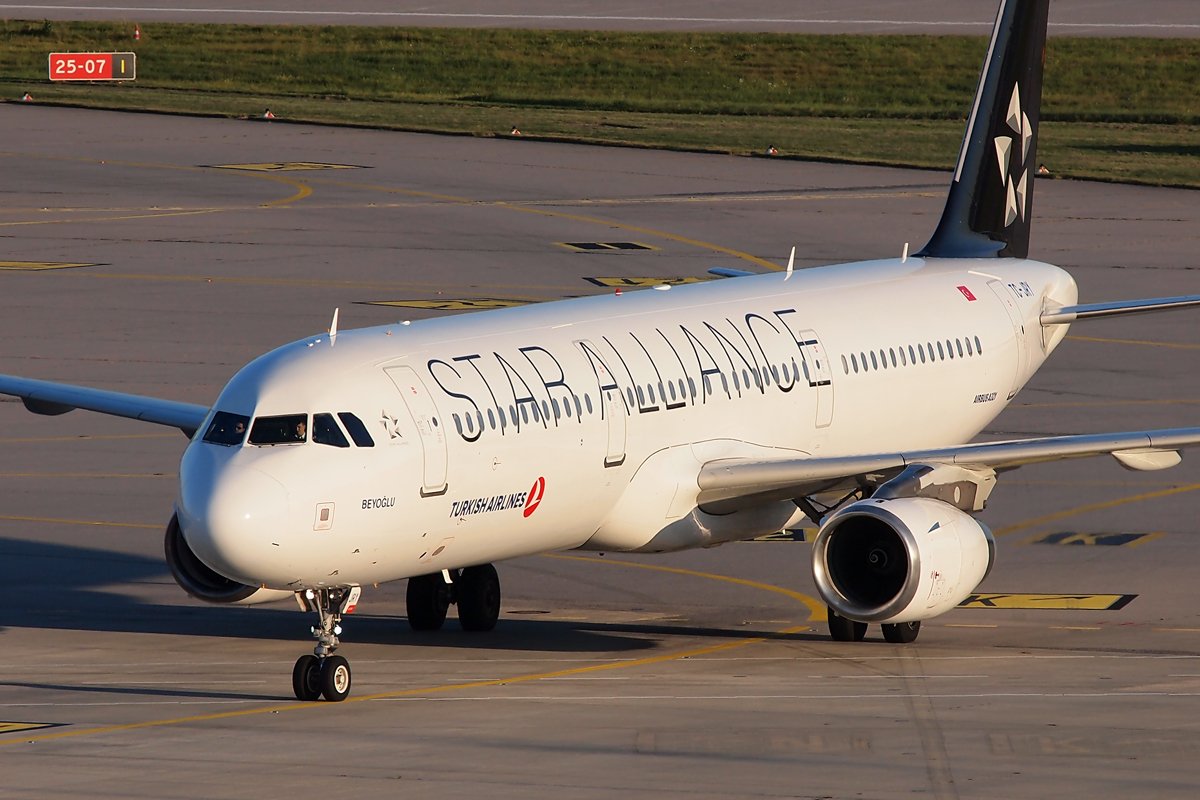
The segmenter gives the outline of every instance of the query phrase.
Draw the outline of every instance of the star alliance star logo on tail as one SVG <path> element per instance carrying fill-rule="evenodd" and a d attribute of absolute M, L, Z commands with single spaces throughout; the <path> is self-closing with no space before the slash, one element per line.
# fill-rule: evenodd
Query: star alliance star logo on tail
<path fill-rule="evenodd" d="M 994 141 L 1001 181 L 1006 188 L 1006 199 L 1004 227 L 1009 227 L 1020 216 L 1024 220 L 1026 204 L 1028 171 L 1025 166 L 1033 136 L 1032 126 L 1021 106 L 1019 85 L 1014 85 L 1005 122 L 1013 132 L 1013 136 L 996 136 Z"/>

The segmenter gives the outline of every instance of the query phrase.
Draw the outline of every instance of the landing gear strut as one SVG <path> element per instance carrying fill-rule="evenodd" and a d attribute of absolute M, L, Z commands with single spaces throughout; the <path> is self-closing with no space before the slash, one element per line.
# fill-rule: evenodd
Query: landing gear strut
<path fill-rule="evenodd" d="M 313 701 L 323 696 L 329 702 L 340 702 L 349 696 L 352 681 L 349 663 L 344 657 L 332 655 L 340 643 L 338 636 L 343 632 L 340 624 L 342 615 L 351 612 L 357 603 L 360 593 L 359 587 L 310 589 L 296 593 L 297 601 L 303 610 L 318 613 L 318 625 L 310 629 L 317 642 L 312 655 L 301 656 L 295 664 L 293 671 L 293 689 L 298 700 Z"/>
<path fill-rule="evenodd" d="M 431 631 L 440 629 L 444 623 L 449 605 L 457 604 L 460 624 L 465 631 L 491 631 L 495 626 L 500 612 L 501 594 L 498 573 L 490 563 L 458 570 L 415 576 L 409 579 L 406 598 L 409 623 L 414 631 Z"/>

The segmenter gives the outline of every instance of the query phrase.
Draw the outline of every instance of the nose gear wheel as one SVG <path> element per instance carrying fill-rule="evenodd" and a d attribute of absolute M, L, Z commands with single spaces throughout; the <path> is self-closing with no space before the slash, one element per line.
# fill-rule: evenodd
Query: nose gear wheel
<path fill-rule="evenodd" d="M 359 597 L 359 587 L 311 589 L 296 593 L 297 600 L 303 609 L 318 614 L 318 624 L 310 629 L 316 641 L 313 654 L 301 656 L 294 665 L 292 679 L 294 695 L 300 701 L 314 701 L 323 696 L 328 702 L 340 702 L 349 696 L 352 680 L 349 662 L 343 657 L 332 654 L 340 644 L 341 616 L 353 609 Z"/>

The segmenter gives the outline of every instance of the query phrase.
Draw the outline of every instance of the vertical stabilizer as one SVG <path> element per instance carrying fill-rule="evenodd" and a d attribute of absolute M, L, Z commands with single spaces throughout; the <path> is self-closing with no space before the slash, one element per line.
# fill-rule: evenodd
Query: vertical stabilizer
<path fill-rule="evenodd" d="M 1001 0 L 1000 6 L 943 215 L 931 239 L 917 255 L 925 257 L 1027 257 L 1039 121 L 1049 0 Z"/>

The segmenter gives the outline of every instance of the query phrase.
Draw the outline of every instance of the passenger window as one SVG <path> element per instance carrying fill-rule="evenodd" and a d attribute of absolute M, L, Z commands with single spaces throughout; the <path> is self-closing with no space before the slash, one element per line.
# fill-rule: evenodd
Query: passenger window
<path fill-rule="evenodd" d="M 255 420 L 249 438 L 249 443 L 253 445 L 272 445 L 286 443 L 302 443 L 307 441 L 307 423 L 308 419 L 306 414 L 262 417 Z"/>
<path fill-rule="evenodd" d="M 890 357 L 891 365 L 893 368 L 897 366 L 897 361 L 896 352 L 894 348 L 889 348 L 888 352 Z"/>
<path fill-rule="evenodd" d="M 339 412 L 338 416 L 349 434 L 355 445 L 359 447 L 374 447 L 374 442 L 365 425 L 356 415 L 348 412 Z"/>
<path fill-rule="evenodd" d="M 977 353 L 982 354 L 982 345 L 980 340 L 978 336 L 975 336 L 974 339 Z"/>
<path fill-rule="evenodd" d="M 961 339 L 956 339 L 955 343 L 958 355 L 961 359 L 964 355 L 964 353 Z"/>
<path fill-rule="evenodd" d="M 849 374 L 849 366 L 845 355 L 843 353 L 841 356 L 841 360 L 843 367 L 844 374 Z"/>
<path fill-rule="evenodd" d="M 940 340 L 937 345 L 938 356 L 939 360 L 945 360 L 944 348 Z"/>
<path fill-rule="evenodd" d="M 914 365 L 917 363 L 917 357 L 914 350 L 913 346 L 909 344 L 908 349 L 909 362 Z"/>
<path fill-rule="evenodd" d="M 330 413 L 314 414 L 313 421 L 312 439 L 315 443 L 344 448 L 348 448 L 350 444 Z"/>
<path fill-rule="evenodd" d="M 229 446 L 240 445 L 244 442 L 250 421 L 250 417 L 226 412 L 216 412 L 203 438 L 205 442 Z"/>
<path fill-rule="evenodd" d="M 974 354 L 970 337 L 965 340 L 966 344 L 966 351 L 969 356 L 973 356 Z"/>

